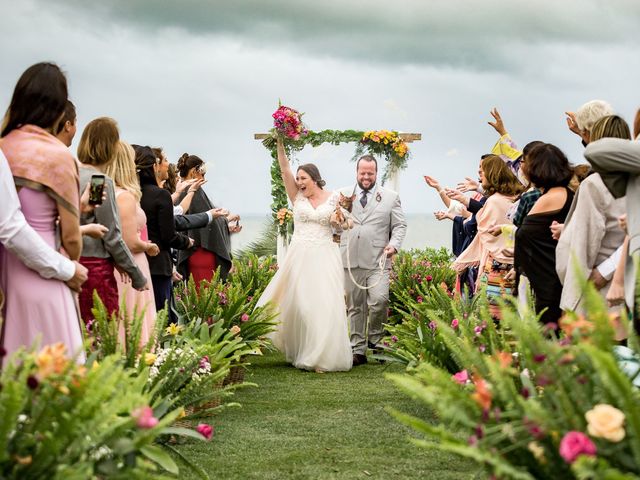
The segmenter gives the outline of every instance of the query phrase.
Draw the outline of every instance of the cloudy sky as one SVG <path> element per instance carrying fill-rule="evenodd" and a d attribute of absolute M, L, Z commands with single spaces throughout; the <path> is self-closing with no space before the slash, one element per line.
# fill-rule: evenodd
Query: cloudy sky
<path fill-rule="evenodd" d="M 0 103 L 5 110 L 18 77 L 32 62 L 56 61 L 68 74 L 71 97 L 78 109 L 79 131 L 96 116 L 110 116 L 118 120 L 123 140 L 163 147 L 173 162 L 185 151 L 203 157 L 210 166 L 206 190 L 219 204 L 245 215 L 270 212 L 269 155 L 252 134 L 270 129 L 270 116 L 279 100 L 303 111 L 310 129 L 386 129 L 422 133 L 424 141 L 412 144 L 410 166 L 400 176 L 400 190 L 406 212 L 429 214 L 439 206 L 437 196 L 423 184 L 422 174 L 431 174 L 450 186 L 466 175 L 475 175 L 477 160 L 497 139 L 488 123 L 490 108 L 498 107 L 512 136 L 521 146 L 534 139 L 558 144 L 574 163 L 582 162 L 580 142 L 566 127 L 563 112 L 594 98 L 606 99 L 630 122 L 640 104 L 637 84 L 640 77 L 640 3 L 636 0 L 483 0 L 327 0 L 311 2 L 304 0 L 146 0 L 0 0 L 3 13 L 0 17 Z M 354 178 L 353 146 L 326 146 L 303 151 L 298 160 L 316 162 L 331 188 L 349 185 Z"/>

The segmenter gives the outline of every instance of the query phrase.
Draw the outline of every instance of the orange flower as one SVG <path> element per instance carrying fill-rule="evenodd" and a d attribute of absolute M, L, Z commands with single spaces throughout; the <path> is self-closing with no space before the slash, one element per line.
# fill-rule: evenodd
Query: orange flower
<path fill-rule="evenodd" d="M 36 364 L 38 368 L 38 376 L 41 381 L 53 374 L 62 374 L 70 362 L 66 356 L 66 348 L 64 344 L 60 343 L 55 344 L 45 346 L 36 357 Z"/>
<path fill-rule="evenodd" d="M 593 323 L 587 320 L 583 315 L 579 315 L 575 317 L 566 314 L 562 316 L 559 322 L 561 328 L 569 338 L 574 336 L 574 332 L 578 332 L 581 336 L 587 336 L 592 333 L 595 327 Z"/>
<path fill-rule="evenodd" d="M 496 353 L 494 357 L 499 363 L 502 369 L 503 368 L 508 368 L 511 364 L 513 359 L 512 355 L 508 352 L 502 351 Z"/>
<path fill-rule="evenodd" d="M 484 410 L 489 410 L 491 406 L 492 398 L 491 392 L 488 385 L 486 381 L 477 375 L 473 375 L 473 382 L 475 386 L 476 392 L 471 396 L 476 402 Z"/>

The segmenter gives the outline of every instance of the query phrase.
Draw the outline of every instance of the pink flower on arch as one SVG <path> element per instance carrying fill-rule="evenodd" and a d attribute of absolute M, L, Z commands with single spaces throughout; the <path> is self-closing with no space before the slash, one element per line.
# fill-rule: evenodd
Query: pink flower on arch
<path fill-rule="evenodd" d="M 596 446 L 586 434 L 578 431 L 570 431 L 565 434 L 560 443 L 559 452 L 560 454 L 567 463 L 573 463 L 580 455 L 595 456 L 597 452 Z"/>
<path fill-rule="evenodd" d="M 459 324 L 459 323 L 458 319 L 454 318 L 451 323 L 451 328 L 456 329 L 458 328 Z"/>
<path fill-rule="evenodd" d="M 250 318 L 248 314 L 247 313 L 243 313 L 240 320 L 242 321 L 240 322 L 245 322 L 249 321 Z"/>

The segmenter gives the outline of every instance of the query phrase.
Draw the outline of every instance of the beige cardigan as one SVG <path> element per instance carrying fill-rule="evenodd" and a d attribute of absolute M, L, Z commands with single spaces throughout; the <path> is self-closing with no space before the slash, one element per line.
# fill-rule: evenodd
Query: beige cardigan
<path fill-rule="evenodd" d="M 582 290 L 580 286 L 580 280 L 588 277 L 593 269 L 613 254 L 616 249 L 623 243 L 625 235 L 618 225 L 618 217 L 625 212 L 625 197 L 615 199 L 606 187 L 600 175 L 595 172 L 584 180 L 577 191 L 556 249 L 556 270 L 563 286 L 560 307 L 565 310 L 582 312 Z M 610 281 L 600 292 L 604 299 L 610 285 Z"/>
<path fill-rule="evenodd" d="M 488 198 L 484 205 L 476 215 L 477 225 L 477 233 L 470 245 L 461 253 L 453 263 L 453 267 L 459 274 L 466 268 L 470 266 L 484 266 L 489 258 L 494 259 L 502 263 L 513 264 L 513 248 L 505 234 L 494 236 L 487 231 L 492 227 L 509 223 L 507 213 L 515 198 L 496 193 Z M 478 277 L 482 274 L 483 268 L 479 268 Z"/>

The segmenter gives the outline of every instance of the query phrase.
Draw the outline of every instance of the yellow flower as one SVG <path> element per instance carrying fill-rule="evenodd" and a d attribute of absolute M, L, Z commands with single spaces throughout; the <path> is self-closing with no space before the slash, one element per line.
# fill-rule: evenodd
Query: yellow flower
<path fill-rule="evenodd" d="M 62 374 L 69 363 L 69 361 L 66 355 L 66 348 L 64 344 L 60 343 L 45 346 L 38 354 L 35 362 L 38 368 L 38 377 L 42 380 L 53 374 Z"/>
<path fill-rule="evenodd" d="M 182 326 L 175 323 L 171 323 L 165 330 L 168 335 L 170 335 L 174 336 L 181 332 L 183 327 Z"/>
<path fill-rule="evenodd" d="M 177 418 L 180 419 L 185 417 L 186 416 L 186 412 L 184 408 L 185 407 L 181 407 L 179 414 Z"/>
<path fill-rule="evenodd" d="M 540 446 L 537 442 L 533 441 L 531 441 L 527 446 L 528 450 L 533 454 L 534 458 L 539 461 L 544 462 L 545 458 L 544 453 L 544 448 Z"/>
<path fill-rule="evenodd" d="M 234 335 L 238 335 L 241 331 L 241 329 L 239 326 L 235 325 L 234 325 L 230 328 L 230 332 Z"/>
<path fill-rule="evenodd" d="M 30 455 L 25 457 L 21 457 L 17 455 L 15 455 L 14 458 L 18 464 L 23 465 L 30 465 L 32 462 L 32 456 Z"/>
<path fill-rule="evenodd" d="M 59 386 L 58 387 L 58 391 L 62 393 L 64 395 L 69 395 L 70 391 L 68 387 L 65 385 L 61 385 Z"/>
<path fill-rule="evenodd" d="M 146 353 L 145 356 L 145 364 L 149 366 L 154 364 L 155 361 L 157 357 L 157 355 L 153 353 Z"/>
<path fill-rule="evenodd" d="M 623 412 L 613 406 L 606 404 L 598 404 L 586 413 L 585 417 L 588 423 L 588 433 L 594 437 L 603 438 L 612 442 L 620 442 L 625 436 L 625 431 L 624 426 L 625 416 Z"/>
<path fill-rule="evenodd" d="M 100 365 L 99 365 L 98 361 L 94 360 L 92 364 L 91 371 L 96 372 L 94 371 L 98 370 Z"/>

